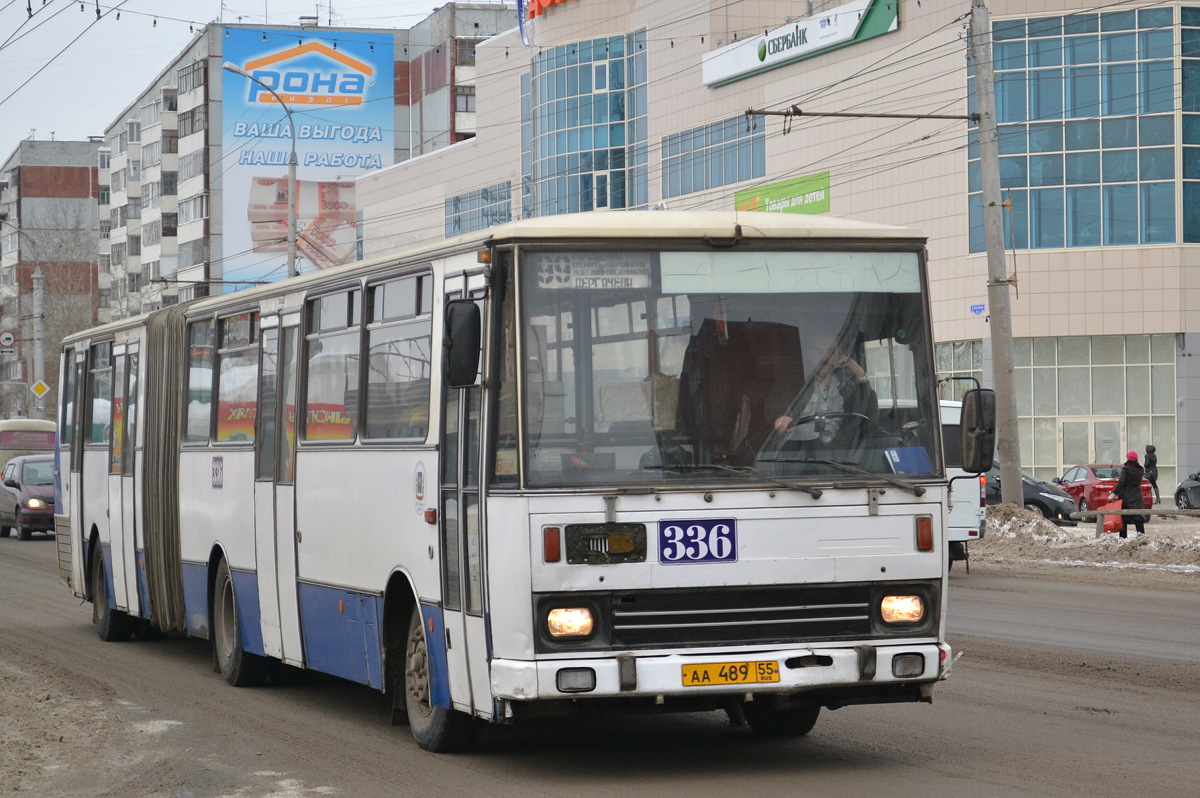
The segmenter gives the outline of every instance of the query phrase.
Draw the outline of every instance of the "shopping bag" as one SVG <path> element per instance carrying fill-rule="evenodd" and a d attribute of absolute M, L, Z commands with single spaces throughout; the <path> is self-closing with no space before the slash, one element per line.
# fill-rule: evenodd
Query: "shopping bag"
<path fill-rule="evenodd" d="M 1119 515 L 1105 515 L 1103 528 L 1105 532 L 1119 532 L 1124 527 L 1123 516 Z M 1122 509 L 1122 501 L 1118 499 L 1105 504 L 1098 508 L 1100 511 L 1109 510 L 1118 510 Z"/>

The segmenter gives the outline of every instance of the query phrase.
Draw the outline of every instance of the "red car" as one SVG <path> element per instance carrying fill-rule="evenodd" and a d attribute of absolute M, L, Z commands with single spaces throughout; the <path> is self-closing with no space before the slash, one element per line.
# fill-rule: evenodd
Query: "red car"
<path fill-rule="evenodd" d="M 1080 511 L 1097 508 L 1110 501 L 1109 497 L 1116 485 L 1123 465 L 1113 464 L 1088 464 L 1074 466 L 1066 471 L 1063 476 L 1054 478 L 1053 482 L 1063 488 L 1077 503 Z M 1148 508 L 1153 505 L 1153 494 L 1150 482 L 1143 477 L 1141 486 L 1144 506 Z"/>

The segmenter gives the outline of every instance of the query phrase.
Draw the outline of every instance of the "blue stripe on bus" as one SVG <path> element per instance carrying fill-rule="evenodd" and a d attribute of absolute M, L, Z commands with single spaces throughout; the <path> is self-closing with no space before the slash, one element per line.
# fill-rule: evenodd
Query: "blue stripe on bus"
<path fill-rule="evenodd" d="M 193 563 L 183 562 L 181 566 L 187 629 L 189 635 L 204 638 L 209 638 L 208 609 L 208 568 L 206 563 Z"/>
<path fill-rule="evenodd" d="M 383 689 L 381 642 L 379 633 L 381 612 L 381 602 L 379 596 L 356 593 L 336 588 L 300 583 L 299 594 L 302 630 L 308 668 L 333 675 L 378 689 Z"/>
<path fill-rule="evenodd" d="M 445 643 L 446 637 L 443 614 L 440 605 L 422 603 L 422 611 L 429 662 L 430 696 L 431 704 L 438 707 L 451 708 L 450 686 L 449 682 L 447 652 Z M 432 619 L 432 629 L 429 627 Z"/>
<path fill-rule="evenodd" d="M 233 582 L 235 602 L 241 634 L 243 651 L 260 656 L 265 653 L 262 632 L 261 614 L 257 576 L 256 572 L 231 569 L 231 577 Z"/>

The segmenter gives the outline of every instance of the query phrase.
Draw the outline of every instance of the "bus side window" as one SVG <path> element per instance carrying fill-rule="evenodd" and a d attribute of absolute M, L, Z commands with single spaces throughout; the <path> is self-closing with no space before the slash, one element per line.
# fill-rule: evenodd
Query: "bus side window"
<path fill-rule="evenodd" d="M 961 468 L 960 435 L 960 426 L 956 424 L 944 424 L 942 428 L 943 444 L 945 456 L 945 466 L 948 468 Z"/>

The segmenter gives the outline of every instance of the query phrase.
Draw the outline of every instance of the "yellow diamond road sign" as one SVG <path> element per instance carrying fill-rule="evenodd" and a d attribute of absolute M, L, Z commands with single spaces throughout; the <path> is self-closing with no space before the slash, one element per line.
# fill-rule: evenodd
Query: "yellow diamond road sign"
<path fill-rule="evenodd" d="M 42 380 L 38 380 L 30 386 L 30 390 L 39 398 L 41 398 L 52 389 Z"/>

